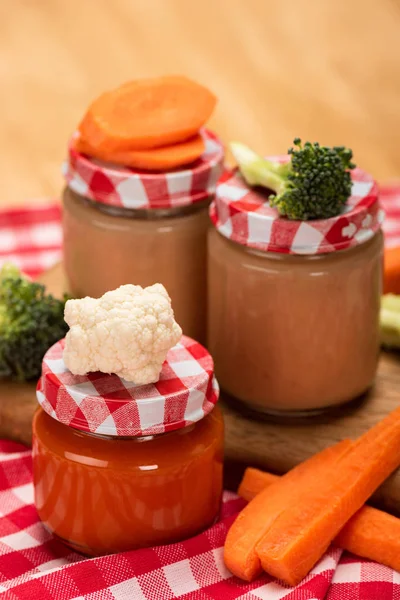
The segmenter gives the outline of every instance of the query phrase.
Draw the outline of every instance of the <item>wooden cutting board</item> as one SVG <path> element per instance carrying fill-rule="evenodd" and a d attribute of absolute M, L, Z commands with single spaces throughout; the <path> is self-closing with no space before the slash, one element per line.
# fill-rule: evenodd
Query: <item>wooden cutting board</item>
<path fill-rule="evenodd" d="M 258 466 L 276 473 L 282 473 L 316 452 L 344 438 L 355 438 L 372 426 L 400 404 L 400 355 L 382 352 L 380 361 L 378 375 L 375 387 L 364 399 L 322 416 L 299 419 L 266 421 L 245 415 L 226 398 L 222 398 L 226 427 L 226 445 L 227 485 L 234 490 L 246 465 Z M 30 444 L 31 438 L 31 419 L 36 408 L 35 385 L 0 382 L 0 436 Z M 400 469 L 380 489 L 374 497 L 375 504 L 394 512 L 400 512 Z M 41 279 L 49 291 L 55 295 L 61 295 L 66 289 L 66 284 L 62 269 L 60 265 L 45 273 Z"/>

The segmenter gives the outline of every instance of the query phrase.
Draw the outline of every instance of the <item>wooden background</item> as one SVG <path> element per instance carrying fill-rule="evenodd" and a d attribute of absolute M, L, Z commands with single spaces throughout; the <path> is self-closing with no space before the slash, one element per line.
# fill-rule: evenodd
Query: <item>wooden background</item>
<path fill-rule="evenodd" d="M 353 147 L 357 162 L 381 180 L 400 176 L 400 0 L 0 0 L 0 204 L 5 205 L 58 194 L 62 184 L 60 169 L 67 139 L 89 101 L 104 89 L 131 78 L 169 73 L 184 73 L 208 85 L 220 98 L 212 125 L 225 140 L 239 139 L 266 153 L 285 151 L 295 135 L 327 143 L 343 143 Z"/>

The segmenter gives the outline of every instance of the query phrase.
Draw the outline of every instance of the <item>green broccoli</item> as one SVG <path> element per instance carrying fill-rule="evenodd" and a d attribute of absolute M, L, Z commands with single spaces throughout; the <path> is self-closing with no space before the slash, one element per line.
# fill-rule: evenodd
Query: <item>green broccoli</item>
<path fill-rule="evenodd" d="M 391 349 L 400 349 L 400 296 L 392 294 L 384 294 L 381 299 L 380 321 L 381 339 L 381 344 L 385 347 Z"/>
<path fill-rule="evenodd" d="M 63 317 L 66 298 L 59 300 L 46 293 L 43 285 L 30 281 L 21 275 L 20 271 L 14 265 L 5 265 L 0 272 L 0 377 L 7 377 L 20 381 L 27 381 L 37 379 L 40 375 L 42 358 L 49 347 L 64 336 L 68 329 Z"/>
<path fill-rule="evenodd" d="M 290 161 L 284 164 L 275 163 L 263 158 L 241 143 L 231 143 L 231 150 L 238 164 L 241 173 L 249 185 L 259 185 L 267 188 L 275 192 L 269 197 L 270 205 L 276 207 L 281 215 L 294 220 L 322 219 L 332 217 L 339 214 L 351 194 L 351 176 L 349 171 L 356 166 L 351 162 L 352 156 L 352 150 L 342 147 L 325 147 L 318 144 L 306 142 L 303 146 L 300 139 L 296 138 L 294 142 L 294 147 L 289 149 Z"/>

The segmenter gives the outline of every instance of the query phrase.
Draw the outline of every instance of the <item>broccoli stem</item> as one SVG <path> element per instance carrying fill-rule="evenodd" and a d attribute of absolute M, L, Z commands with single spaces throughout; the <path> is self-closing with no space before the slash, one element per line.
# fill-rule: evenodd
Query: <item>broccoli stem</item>
<path fill-rule="evenodd" d="M 400 348 L 400 297 L 392 294 L 385 294 L 381 300 L 380 320 L 381 336 L 381 341 L 383 345 L 389 348 Z"/>
<path fill-rule="evenodd" d="M 259 185 L 270 189 L 278 194 L 283 192 L 286 187 L 286 183 L 284 177 L 288 169 L 287 164 L 274 163 L 265 159 L 240 142 L 232 142 L 230 147 L 235 159 L 240 166 L 240 170 L 244 178 L 249 185 Z"/>

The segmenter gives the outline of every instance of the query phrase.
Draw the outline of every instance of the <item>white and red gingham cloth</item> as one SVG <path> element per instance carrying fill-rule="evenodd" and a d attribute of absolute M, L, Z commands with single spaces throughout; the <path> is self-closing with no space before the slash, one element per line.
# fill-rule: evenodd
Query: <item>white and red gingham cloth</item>
<path fill-rule="evenodd" d="M 59 341 L 48 350 L 43 359 L 42 374 L 37 387 L 37 397 L 41 406 L 51 417 L 67 425 L 83 431 L 111 436 L 144 436 L 160 434 L 184 427 L 198 421 L 211 412 L 219 398 L 219 389 L 214 373 L 214 365 L 212 357 L 202 345 L 186 336 L 182 336 L 180 342 L 169 350 L 161 371 L 159 380 L 153 384 L 139 385 L 124 380 L 114 374 L 92 373 L 85 375 L 73 375 L 67 368 L 63 359 L 65 339 Z"/>
<path fill-rule="evenodd" d="M 34 507 L 30 450 L 12 442 L 0 441 L 0 598 L 7 600 L 168 600 L 177 598 L 184 600 L 400 600 L 400 574 L 386 567 L 361 559 L 335 548 L 331 549 L 303 582 L 295 588 L 289 588 L 265 575 L 250 585 L 230 575 L 223 564 L 222 549 L 227 530 L 245 501 L 226 491 L 220 522 L 196 537 L 178 544 L 92 559 L 88 559 L 69 550 L 46 531 L 39 521 Z M 52 206 L 39 209 L 34 207 L 0 213 L 0 264 L 11 258 L 32 276 L 60 258 L 60 241 L 59 208 Z M 382 188 L 382 202 L 387 214 L 385 229 L 387 245 L 400 245 L 400 185 Z"/>
<path fill-rule="evenodd" d="M 201 157 L 192 165 L 188 166 L 182 170 L 176 170 L 165 173 L 151 173 L 113 165 L 94 159 L 90 159 L 70 146 L 67 161 L 64 167 L 64 175 L 69 186 L 75 193 L 103 204 L 131 209 L 141 209 L 172 208 L 186 205 L 201 201 L 214 194 L 217 182 L 223 170 L 224 150 L 223 145 L 216 135 L 207 130 L 200 130 L 205 143 L 205 150 Z"/>
<path fill-rule="evenodd" d="M 278 211 L 265 202 L 265 196 L 255 189 L 249 187 L 236 169 L 217 186 L 215 199 L 210 208 L 210 216 L 218 231 L 224 236 L 240 244 L 263 251 L 291 254 L 305 254 L 312 255 L 332 252 L 352 247 L 370 239 L 380 227 L 384 217 L 384 212 L 380 207 L 378 201 L 378 187 L 371 176 L 357 167 L 351 172 L 352 182 L 352 192 L 344 211 L 339 215 L 329 219 L 306 221 L 294 221 L 280 217 Z M 274 161 L 284 162 L 287 157 L 272 157 Z"/>

